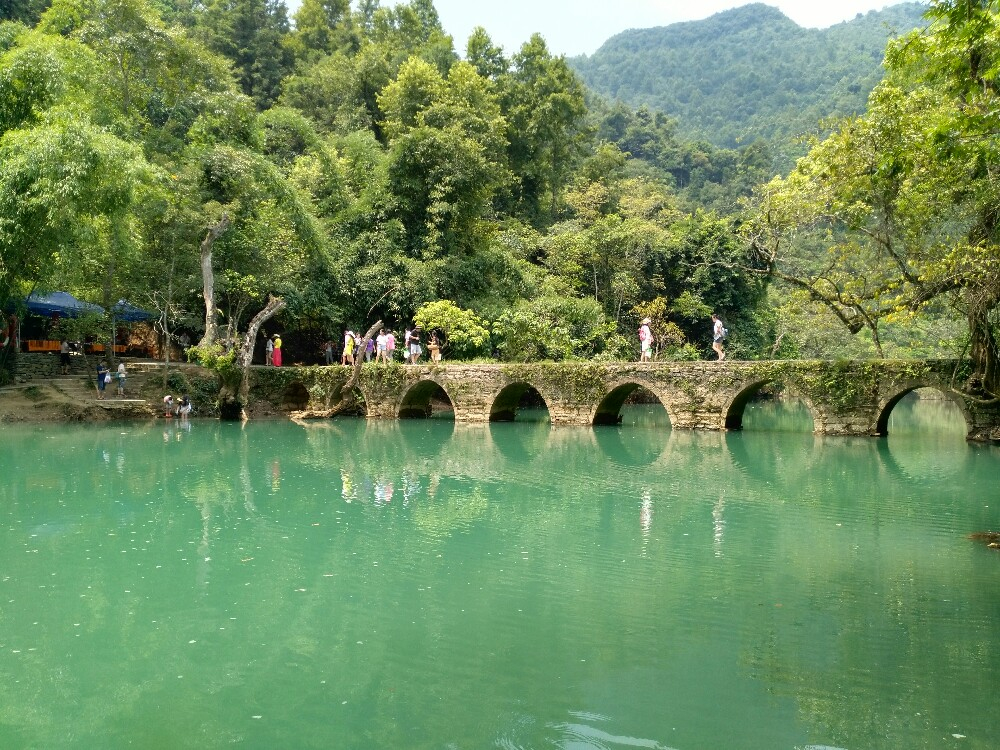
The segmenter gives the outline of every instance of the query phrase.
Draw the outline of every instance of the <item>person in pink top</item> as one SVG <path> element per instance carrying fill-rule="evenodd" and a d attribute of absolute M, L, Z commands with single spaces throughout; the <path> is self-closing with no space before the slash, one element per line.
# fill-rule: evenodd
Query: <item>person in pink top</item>
<path fill-rule="evenodd" d="M 386 333 L 386 362 L 392 362 L 394 355 L 394 351 L 396 347 L 396 341 L 394 335 L 391 330 Z"/>
<path fill-rule="evenodd" d="M 651 361 L 652 347 L 654 338 L 650 328 L 651 319 L 647 317 L 642 320 L 638 333 L 640 341 L 640 362 L 646 362 Z"/>

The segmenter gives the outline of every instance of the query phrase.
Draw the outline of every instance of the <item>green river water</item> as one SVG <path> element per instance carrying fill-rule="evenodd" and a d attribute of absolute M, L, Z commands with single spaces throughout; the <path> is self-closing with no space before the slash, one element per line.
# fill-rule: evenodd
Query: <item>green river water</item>
<path fill-rule="evenodd" d="M 620 428 L 551 428 L 543 421 L 470 427 L 439 419 L 396 423 L 343 420 L 300 426 L 287 422 L 9 426 L 0 432 L 0 748 L 259 748 L 622 749 L 1000 748 L 1000 553 L 966 538 L 971 531 L 1000 530 L 1000 448 L 965 444 L 959 412 L 939 401 L 906 401 L 894 411 L 888 439 L 837 439 L 812 436 L 808 413 L 794 404 L 752 404 L 741 433 L 672 432 L 661 408 L 630 407 Z"/>

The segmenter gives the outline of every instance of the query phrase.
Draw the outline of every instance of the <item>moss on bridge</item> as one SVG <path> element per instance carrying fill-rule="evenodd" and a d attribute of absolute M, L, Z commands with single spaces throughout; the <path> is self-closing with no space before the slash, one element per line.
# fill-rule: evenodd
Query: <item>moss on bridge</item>
<path fill-rule="evenodd" d="M 553 423 L 581 424 L 613 418 L 605 399 L 639 387 L 652 391 L 665 405 L 676 427 L 712 429 L 740 428 L 744 407 L 761 389 L 769 386 L 805 400 L 813 413 L 817 431 L 829 434 L 877 434 L 884 431 L 884 417 L 904 394 L 918 387 L 933 387 L 943 391 L 964 410 L 972 434 L 992 433 L 1000 419 L 997 408 L 980 406 L 951 386 L 967 377 L 968 363 L 942 360 L 915 360 L 788 361 L 624 363 L 574 362 L 478 365 L 461 364 L 408 366 L 367 363 L 362 368 L 358 386 L 370 417 L 396 417 L 404 401 L 418 411 L 430 383 L 436 383 L 452 401 L 457 419 L 474 422 L 491 420 L 496 404 L 509 406 L 512 389 L 535 388 L 547 403 Z M 305 409 L 325 410 L 338 401 L 350 374 L 350 367 L 254 368 L 250 395 L 280 410 Z"/>

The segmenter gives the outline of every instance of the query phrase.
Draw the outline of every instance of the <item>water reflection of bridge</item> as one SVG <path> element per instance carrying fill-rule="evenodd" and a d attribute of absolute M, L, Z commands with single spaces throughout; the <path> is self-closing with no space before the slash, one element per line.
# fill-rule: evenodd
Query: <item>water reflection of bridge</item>
<path fill-rule="evenodd" d="M 378 501 L 378 478 L 387 472 L 396 476 L 396 490 L 406 491 L 399 477 L 413 475 L 415 483 L 431 491 L 443 481 L 466 480 L 487 483 L 506 483 L 515 470 L 526 485 L 533 486 L 533 477 L 563 476 L 581 488 L 596 477 L 623 476 L 622 487 L 633 487 L 629 498 L 640 507 L 642 498 L 634 492 L 646 474 L 662 478 L 655 496 L 661 502 L 680 492 L 686 477 L 709 473 L 719 477 L 718 484 L 702 488 L 707 498 L 717 499 L 720 492 L 736 503 L 768 486 L 779 497 L 794 497 L 816 485 L 838 487 L 847 495 L 865 494 L 889 476 L 911 483 L 925 477 L 964 474 L 975 461 L 988 459 L 989 453 L 945 451 L 940 467 L 935 465 L 935 456 L 941 453 L 933 435 L 925 436 L 917 448 L 904 436 L 898 441 L 853 441 L 805 432 L 782 432 L 762 438 L 762 432 L 719 432 L 641 428 L 607 429 L 558 429 L 543 423 L 524 425 L 471 425 L 431 419 L 424 428 L 397 421 L 379 420 L 362 428 L 350 419 L 302 423 L 304 441 L 297 458 L 324 467 L 332 455 L 347 456 L 352 469 L 347 479 L 359 490 L 359 477 L 375 477 L 366 500 Z M 949 440 L 960 440 L 960 433 L 951 432 Z M 842 460 L 828 461 L 831 454 L 839 455 Z M 843 470 L 848 463 L 853 469 L 846 475 Z"/>
<path fill-rule="evenodd" d="M 568 362 L 515 365 L 364 366 L 357 388 L 369 418 L 387 419 L 429 417 L 437 404 L 447 405 L 458 423 L 482 423 L 514 420 L 528 395 L 546 408 L 552 425 L 616 424 L 626 401 L 638 391 L 662 404 L 674 429 L 730 430 L 742 428 L 745 408 L 764 389 L 775 389 L 801 400 L 810 413 L 817 435 L 887 435 L 889 415 L 902 398 L 918 388 L 935 388 L 959 408 L 965 420 L 969 440 L 1000 440 L 1000 406 L 972 398 L 954 389 L 957 361 L 877 361 L 840 362 L 814 361 L 627 363 Z M 341 366 L 268 370 L 269 395 L 292 408 L 325 409 L 339 399 L 349 371 Z"/>

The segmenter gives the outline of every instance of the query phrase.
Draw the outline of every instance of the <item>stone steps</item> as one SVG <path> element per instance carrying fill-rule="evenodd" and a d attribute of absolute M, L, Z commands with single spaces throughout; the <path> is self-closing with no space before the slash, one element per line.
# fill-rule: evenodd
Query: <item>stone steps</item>
<path fill-rule="evenodd" d="M 149 402 L 145 399 L 132 396 L 139 391 L 143 384 L 143 376 L 138 374 L 129 376 L 126 382 L 125 398 L 117 397 L 117 385 L 114 380 L 106 386 L 104 399 L 99 400 L 96 385 L 96 372 L 93 377 L 75 376 L 61 376 L 45 378 L 34 378 L 30 384 L 38 387 L 47 386 L 68 400 L 81 404 L 96 405 L 109 410 L 123 409 L 132 411 L 139 407 L 149 407 Z"/>

